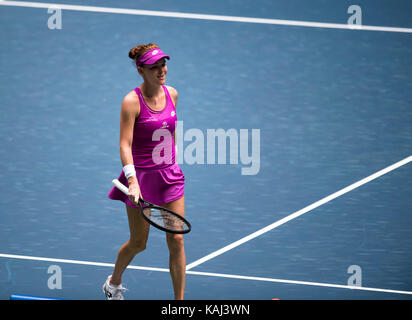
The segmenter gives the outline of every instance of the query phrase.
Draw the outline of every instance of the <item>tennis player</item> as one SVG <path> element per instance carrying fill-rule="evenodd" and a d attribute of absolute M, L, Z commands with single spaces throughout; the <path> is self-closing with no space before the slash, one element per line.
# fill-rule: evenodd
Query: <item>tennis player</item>
<path fill-rule="evenodd" d="M 138 73 L 143 79 L 143 83 L 127 94 L 122 102 L 120 120 L 120 153 L 123 169 L 118 179 L 130 190 L 127 196 L 113 186 L 108 195 L 110 199 L 123 201 L 126 205 L 130 232 L 130 238 L 119 250 L 113 272 L 107 279 L 102 287 L 107 299 L 123 299 L 122 274 L 134 257 L 146 248 L 149 231 L 149 224 L 144 220 L 139 212 L 138 201 L 140 194 L 144 200 L 167 208 L 183 216 L 185 212 L 184 189 L 185 176 L 179 166 L 175 161 L 175 129 L 177 121 L 176 108 L 178 93 L 174 88 L 165 85 L 167 70 L 166 60 L 171 58 L 162 52 L 158 45 L 151 43 L 136 46 L 130 50 L 129 55 L 136 65 Z M 186 260 L 183 235 L 166 233 L 166 238 L 169 251 L 169 266 L 174 292 L 174 299 L 184 299 Z"/>

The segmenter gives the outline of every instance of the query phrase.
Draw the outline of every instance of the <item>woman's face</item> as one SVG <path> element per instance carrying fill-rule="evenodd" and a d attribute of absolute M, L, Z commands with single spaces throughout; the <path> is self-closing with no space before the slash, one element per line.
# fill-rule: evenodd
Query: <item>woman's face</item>
<path fill-rule="evenodd" d="M 165 58 L 158 60 L 155 64 L 149 65 L 144 65 L 140 67 L 139 68 L 139 72 L 142 76 L 144 80 L 150 83 L 160 85 L 164 85 L 166 81 L 167 67 Z"/>

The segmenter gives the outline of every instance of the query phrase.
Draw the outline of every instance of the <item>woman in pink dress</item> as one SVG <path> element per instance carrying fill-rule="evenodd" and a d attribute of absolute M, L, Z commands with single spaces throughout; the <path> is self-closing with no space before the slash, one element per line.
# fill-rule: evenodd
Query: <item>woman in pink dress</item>
<path fill-rule="evenodd" d="M 177 121 L 176 108 L 178 93 L 174 88 L 165 85 L 167 70 L 166 59 L 170 59 L 157 45 L 152 43 L 136 46 L 130 50 L 129 56 L 136 64 L 137 70 L 144 82 L 126 95 L 122 103 L 120 121 L 120 153 L 123 169 L 118 179 L 129 188 L 128 197 L 114 187 L 109 192 L 109 198 L 122 201 L 126 204 L 130 233 L 130 239 L 120 248 L 112 275 L 108 277 L 103 287 L 103 291 L 108 299 L 123 299 L 122 274 L 126 268 L 137 254 L 145 249 L 149 231 L 149 225 L 139 214 L 138 200 L 140 196 L 146 201 L 163 206 L 183 216 L 185 212 L 184 187 L 185 178 L 179 166 L 175 161 L 175 130 Z M 166 239 L 170 254 L 169 267 L 173 285 L 175 299 L 184 299 L 186 260 L 183 235 L 166 233 Z"/>

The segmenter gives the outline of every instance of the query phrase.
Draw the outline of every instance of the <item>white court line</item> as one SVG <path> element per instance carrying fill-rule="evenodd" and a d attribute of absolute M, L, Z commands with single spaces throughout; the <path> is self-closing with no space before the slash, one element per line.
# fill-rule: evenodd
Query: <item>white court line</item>
<path fill-rule="evenodd" d="M 106 263 L 86 261 L 79 260 L 61 259 L 41 257 L 29 256 L 22 255 L 6 254 L 0 254 L 0 258 L 20 259 L 25 260 L 38 261 L 42 261 L 60 263 L 64 263 L 82 265 L 98 266 L 107 267 L 114 267 L 114 264 L 110 263 Z M 169 269 L 163 268 L 146 267 L 129 265 L 127 268 L 132 269 L 151 271 L 169 272 Z"/>
<path fill-rule="evenodd" d="M 406 291 L 387 289 L 354 286 L 342 285 L 326 283 L 312 282 L 305 281 L 287 280 L 283 279 L 269 278 L 250 276 L 246 276 L 229 274 L 214 273 L 204 272 L 188 271 L 185 273 L 189 274 L 205 276 L 218 277 L 236 279 L 249 280 L 269 282 L 292 284 L 302 285 L 317 286 L 335 288 L 350 289 L 379 292 L 391 293 L 412 295 L 412 291 Z"/>
<path fill-rule="evenodd" d="M 228 251 L 245 243 L 294 219 L 323 205 L 371 181 L 412 161 L 412 155 L 406 158 L 371 175 L 336 192 L 320 200 L 309 205 L 302 209 L 283 218 L 257 231 L 214 252 L 187 265 L 187 271 Z"/>
<path fill-rule="evenodd" d="M 412 33 L 412 28 L 388 27 L 382 26 L 354 25 L 329 23 L 276 19 L 272 19 L 245 17 L 219 15 L 201 14 L 163 11 L 144 10 L 88 6 L 74 5 L 47 3 L 16 1 L 0 1 L 0 5 L 39 8 L 48 8 L 52 7 L 67 10 L 93 12 L 121 14 L 136 15 L 175 18 L 190 19 L 207 20 L 233 22 L 252 23 L 263 24 L 280 25 L 306 27 L 326 28 L 351 30 L 374 31 Z"/>
<path fill-rule="evenodd" d="M 192 271 L 187 271 L 186 274 L 194 275 L 214 277 L 234 279 L 245 280 L 269 282 L 290 284 L 315 286 L 324 287 L 346 289 L 351 289 L 378 292 L 398 294 L 412 295 L 412 291 L 408 291 L 387 289 L 366 287 L 349 286 L 345 285 L 334 284 L 314 282 L 289 280 L 282 279 L 248 276 L 228 274 L 204 272 Z M 114 264 L 110 263 L 106 263 L 86 261 L 79 260 L 50 258 L 8 254 L 0 254 L 0 258 L 18 259 L 36 261 L 43 261 L 57 263 L 64 263 L 95 266 L 108 267 L 114 267 Z M 150 271 L 169 272 L 169 269 L 165 268 L 160 268 L 136 266 L 129 265 L 128 268 L 132 269 Z"/>

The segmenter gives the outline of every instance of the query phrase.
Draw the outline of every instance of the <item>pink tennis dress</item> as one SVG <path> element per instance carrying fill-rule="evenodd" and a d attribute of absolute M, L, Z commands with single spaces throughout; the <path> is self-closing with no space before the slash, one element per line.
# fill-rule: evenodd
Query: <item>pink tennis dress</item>
<path fill-rule="evenodd" d="M 166 87 L 162 86 L 164 90 L 166 99 L 166 104 L 162 110 L 156 111 L 150 108 L 145 101 L 139 88 L 134 89 L 139 98 L 140 106 L 140 115 L 135 119 L 132 147 L 132 154 L 137 178 L 141 191 L 142 198 L 147 201 L 157 205 L 161 205 L 181 198 L 184 194 L 184 189 L 185 177 L 180 167 L 175 161 L 176 158 L 173 134 L 175 130 L 177 121 L 176 109 L 172 100 Z M 114 186 L 110 191 L 108 195 L 110 199 L 123 201 L 126 205 L 136 208 L 129 198 Z M 128 182 L 122 170 L 118 180 L 128 187 Z"/>

